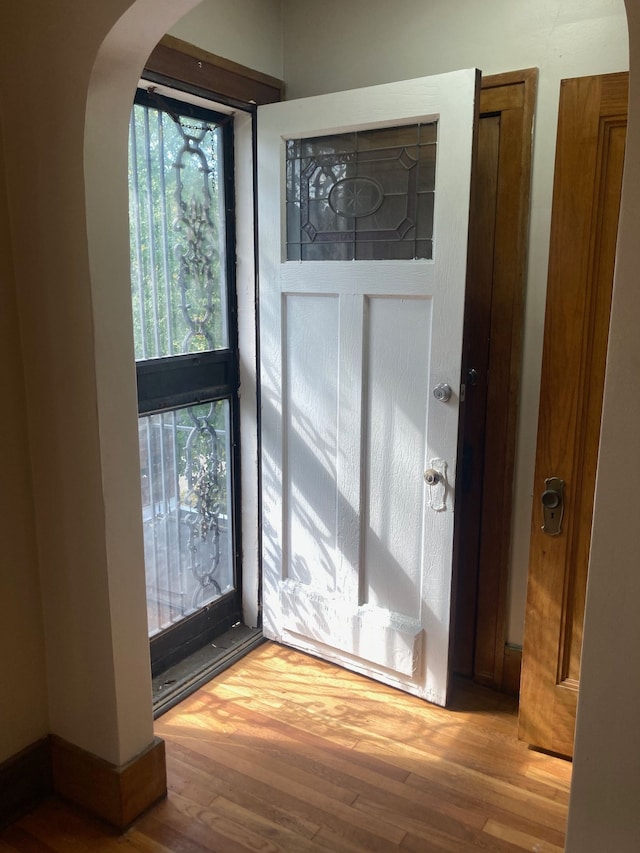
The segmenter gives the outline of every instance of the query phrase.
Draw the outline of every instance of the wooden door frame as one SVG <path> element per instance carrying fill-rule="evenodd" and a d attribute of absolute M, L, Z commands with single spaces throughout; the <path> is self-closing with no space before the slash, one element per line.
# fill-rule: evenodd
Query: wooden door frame
<path fill-rule="evenodd" d="M 452 670 L 474 678 L 480 683 L 512 693 L 519 691 L 520 651 L 507 646 L 507 597 L 511 536 L 512 500 L 521 369 L 523 316 L 529 225 L 533 119 L 537 89 L 538 69 L 528 69 L 482 77 L 480 119 L 494 119 L 499 125 L 499 139 L 494 151 L 477 164 L 472 191 L 469 256 L 462 380 L 467 390 L 460 433 L 458 495 L 453 601 L 454 619 Z M 470 385 L 467 376 L 469 369 L 477 370 L 477 385 Z"/>
<path fill-rule="evenodd" d="M 285 92 L 283 81 L 211 53 L 173 36 L 165 35 L 158 43 L 145 63 L 145 78 L 174 87 L 178 84 L 193 94 L 200 94 L 211 101 L 220 96 L 226 103 L 239 105 L 245 110 L 249 104 L 255 106 L 281 101 Z"/>

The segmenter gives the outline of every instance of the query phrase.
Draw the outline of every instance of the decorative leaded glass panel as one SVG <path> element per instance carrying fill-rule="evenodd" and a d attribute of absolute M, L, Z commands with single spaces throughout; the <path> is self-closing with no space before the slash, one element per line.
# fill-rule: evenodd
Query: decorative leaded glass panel
<path fill-rule="evenodd" d="M 132 302 L 136 359 L 140 360 L 220 349 L 228 347 L 225 269 L 225 232 L 223 168 L 223 150 L 220 126 L 213 122 L 178 115 L 164 109 L 136 103 L 131 116 L 129 169 Z"/>
<path fill-rule="evenodd" d="M 437 136 L 437 122 L 286 141 L 286 178 L 287 260 L 351 260 L 432 258 Z"/>
<path fill-rule="evenodd" d="M 220 401 L 139 418 L 139 434 L 148 618 L 150 636 L 230 592 L 234 585 L 231 516 L 229 401 Z"/>

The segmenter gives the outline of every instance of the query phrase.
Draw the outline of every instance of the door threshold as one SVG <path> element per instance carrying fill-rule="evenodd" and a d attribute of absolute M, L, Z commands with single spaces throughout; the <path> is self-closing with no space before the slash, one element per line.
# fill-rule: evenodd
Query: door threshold
<path fill-rule="evenodd" d="M 153 714 L 156 719 L 234 663 L 250 651 L 265 641 L 261 629 L 251 628 L 239 623 L 226 632 L 152 679 L 153 693 Z"/>

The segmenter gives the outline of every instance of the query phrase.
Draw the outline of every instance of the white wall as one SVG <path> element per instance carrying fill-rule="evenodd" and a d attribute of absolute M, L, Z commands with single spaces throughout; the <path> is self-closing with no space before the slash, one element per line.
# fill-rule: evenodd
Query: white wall
<path fill-rule="evenodd" d="M 475 66 L 488 74 L 530 67 L 540 67 L 535 133 L 529 266 L 525 313 L 525 329 L 510 580 L 508 640 L 519 645 L 522 640 L 530 532 L 539 389 L 559 87 L 560 79 L 623 70 L 628 68 L 627 25 L 623 0 L 496 0 L 479 4 L 478 0 L 350 0 L 326 0 L 320 5 L 309 0 L 284 0 L 284 68 L 288 98 L 293 98 Z"/>
<path fill-rule="evenodd" d="M 280 79 L 283 77 L 282 54 L 281 1 L 276 0 L 203 0 L 200 4 L 172 27 L 170 34 L 210 52 Z"/>

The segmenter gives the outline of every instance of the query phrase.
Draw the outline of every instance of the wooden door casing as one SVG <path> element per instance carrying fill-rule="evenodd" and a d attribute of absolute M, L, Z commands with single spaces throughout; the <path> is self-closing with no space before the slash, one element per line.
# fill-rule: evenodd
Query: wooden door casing
<path fill-rule="evenodd" d="M 467 383 L 460 440 L 461 474 L 457 488 L 455 629 L 452 653 L 452 670 L 497 689 L 517 694 L 520 671 L 518 651 L 508 657 L 506 620 L 511 524 L 511 512 L 520 375 L 523 310 L 527 257 L 532 149 L 532 131 L 538 72 L 535 68 L 482 77 L 478 141 L 472 184 L 462 381 Z M 477 371 L 477 385 L 468 384 L 467 370 Z"/>
<path fill-rule="evenodd" d="M 580 670 L 580 657 L 610 309 L 624 155 L 628 93 L 627 73 L 563 80 L 561 89 L 542 371 L 520 709 L 520 738 L 535 746 L 564 755 L 572 755 Z M 546 479 L 553 476 L 564 480 L 564 516 L 561 534 L 553 537 L 542 531 L 541 497 Z"/>

